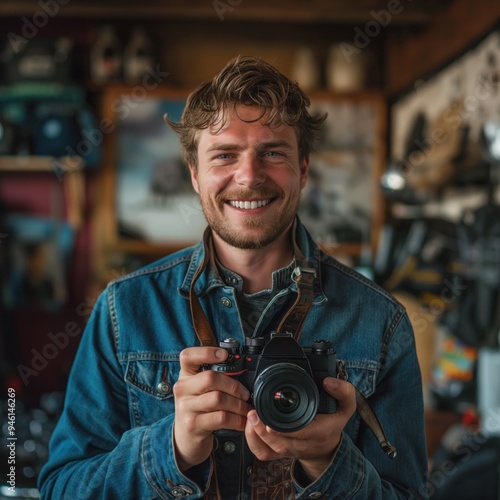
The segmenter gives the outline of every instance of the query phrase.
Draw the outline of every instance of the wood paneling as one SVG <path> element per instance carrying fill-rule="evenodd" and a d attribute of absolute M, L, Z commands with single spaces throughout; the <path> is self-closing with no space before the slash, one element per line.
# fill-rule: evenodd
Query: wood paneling
<path fill-rule="evenodd" d="M 63 16 L 124 18 L 141 19 L 147 18 L 184 19 L 200 19 L 204 20 L 219 19 L 221 11 L 229 19 L 235 20 L 288 22 L 292 21 L 309 22 L 360 23 L 372 19 L 371 12 L 388 9 L 389 7 L 402 8 L 400 14 L 394 17 L 394 24 L 427 24 L 432 16 L 450 4 L 451 0 L 420 0 L 414 3 L 407 0 L 323 0 L 308 1 L 298 0 L 275 0 L 271 2 L 267 0 L 185 0 L 181 2 L 176 0 L 144 0 L 140 2 L 133 0 L 114 1 L 90 0 L 53 0 L 60 5 L 60 10 Z M 2 0 L 0 15 L 17 16 L 26 15 L 41 9 L 40 4 L 48 4 L 52 2 L 34 2 L 30 0 Z"/>
<path fill-rule="evenodd" d="M 431 25 L 424 30 L 416 33 L 409 31 L 390 32 L 387 47 L 386 61 L 387 75 L 387 87 L 389 92 L 398 92 L 403 90 L 436 69 L 443 65 L 466 49 L 475 39 L 481 36 L 500 21 L 500 2 L 496 0 L 456 0 L 449 8 L 436 15 Z"/>

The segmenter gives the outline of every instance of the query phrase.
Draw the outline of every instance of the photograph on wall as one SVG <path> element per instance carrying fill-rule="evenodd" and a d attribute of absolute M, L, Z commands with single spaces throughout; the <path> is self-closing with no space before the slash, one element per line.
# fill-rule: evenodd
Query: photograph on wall
<path fill-rule="evenodd" d="M 118 108 L 124 117 L 118 120 L 116 191 L 117 217 L 120 238 L 146 241 L 152 243 L 180 243 L 197 241 L 201 236 L 206 224 L 197 195 L 192 187 L 188 167 L 183 163 L 179 141 L 176 135 L 164 121 L 164 115 L 175 122 L 179 121 L 185 104 L 183 99 L 170 99 L 160 96 L 155 96 L 139 102 L 123 99 Z"/>
<path fill-rule="evenodd" d="M 322 128 L 319 143 L 310 158 L 309 180 L 303 192 L 298 214 L 311 232 L 312 236 L 320 243 L 357 243 L 370 241 L 373 206 L 373 185 L 375 162 L 374 152 L 375 148 L 376 110 L 372 103 L 355 103 L 347 101 L 335 102 L 328 100 L 312 100 L 311 114 L 329 113 Z"/>

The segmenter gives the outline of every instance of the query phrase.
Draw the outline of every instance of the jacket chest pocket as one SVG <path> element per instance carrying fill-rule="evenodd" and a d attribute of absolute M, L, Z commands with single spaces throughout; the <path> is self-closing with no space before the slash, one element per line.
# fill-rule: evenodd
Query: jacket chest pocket
<path fill-rule="evenodd" d="M 347 360 L 344 362 L 349 382 L 353 385 L 367 398 L 375 392 L 376 386 L 376 378 L 378 370 L 378 364 L 372 361 L 351 361 Z"/>
<path fill-rule="evenodd" d="M 178 359 L 172 360 L 140 359 L 142 360 L 129 360 L 126 365 L 125 378 L 130 405 L 131 419 L 134 426 L 149 425 L 173 413 L 174 409 L 173 386 L 179 377 L 180 367 Z"/>

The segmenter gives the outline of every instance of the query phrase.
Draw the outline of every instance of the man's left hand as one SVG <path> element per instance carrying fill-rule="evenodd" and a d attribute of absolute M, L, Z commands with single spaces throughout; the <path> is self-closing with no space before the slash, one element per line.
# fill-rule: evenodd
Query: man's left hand
<path fill-rule="evenodd" d="M 323 383 L 325 390 L 338 401 L 337 412 L 330 414 L 317 414 L 312 422 L 304 428 L 293 432 L 278 432 L 263 424 L 258 417 L 255 410 L 251 410 L 247 415 L 247 421 L 245 432 L 247 442 L 253 454 L 261 461 L 267 461 L 285 458 L 297 458 L 308 477 L 313 481 L 319 477 L 327 468 L 340 442 L 342 431 L 356 409 L 355 392 L 354 387 L 348 382 L 332 378 L 326 378 Z"/>

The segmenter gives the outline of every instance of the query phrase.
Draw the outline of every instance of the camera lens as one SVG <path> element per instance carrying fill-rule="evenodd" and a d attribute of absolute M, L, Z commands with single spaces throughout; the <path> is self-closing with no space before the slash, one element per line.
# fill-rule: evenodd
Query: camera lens
<path fill-rule="evenodd" d="M 298 430 L 310 423 L 315 416 L 319 405 L 319 392 L 315 382 L 306 370 L 293 363 L 277 363 L 261 371 L 254 383 L 254 404 L 259 417 L 264 424 L 280 432 L 290 432 Z"/>
<path fill-rule="evenodd" d="M 277 391 L 274 396 L 274 403 L 277 409 L 286 413 L 292 412 L 299 406 L 300 402 L 300 397 L 296 390 L 288 387 Z"/>

